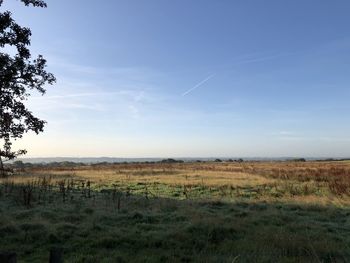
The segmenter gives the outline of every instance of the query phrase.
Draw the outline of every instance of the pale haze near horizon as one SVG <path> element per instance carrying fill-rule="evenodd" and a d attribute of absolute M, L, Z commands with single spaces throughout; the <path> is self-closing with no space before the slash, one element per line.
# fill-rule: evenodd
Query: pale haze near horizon
<path fill-rule="evenodd" d="M 27 8 L 17 2 L 6 0 L 3 9 L 10 9 L 20 24 L 32 28 L 32 55 L 41 54 L 48 60 L 48 70 L 56 75 L 58 82 L 42 97 L 34 93 L 27 104 L 36 114 L 48 122 L 44 132 L 38 135 L 28 134 L 14 146 L 28 149 L 27 157 L 54 157 L 58 156 L 89 157 L 107 156 L 120 157 L 200 157 L 224 156 L 265 157 L 293 156 L 313 157 L 350 157 L 349 89 L 350 33 L 348 29 L 350 5 L 348 1 L 211 1 L 103 1 L 47 1 L 48 9 Z"/>

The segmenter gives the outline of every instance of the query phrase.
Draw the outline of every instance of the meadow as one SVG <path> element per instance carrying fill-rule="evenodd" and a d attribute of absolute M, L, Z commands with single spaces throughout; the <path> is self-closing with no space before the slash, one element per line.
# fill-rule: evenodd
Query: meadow
<path fill-rule="evenodd" d="M 65 262 L 298 262 L 350 262 L 350 162 L 345 161 L 319 162 L 291 162 L 203 162 L 181 163 L 144 163 L 61 166 L 46 166 L 17 169 L 13 175 L 0 179 L 0 251 L 13 251 L 17 253 L 19 262 L 48 262 L 49 250 L 55 246 L 63 249 Z"/>

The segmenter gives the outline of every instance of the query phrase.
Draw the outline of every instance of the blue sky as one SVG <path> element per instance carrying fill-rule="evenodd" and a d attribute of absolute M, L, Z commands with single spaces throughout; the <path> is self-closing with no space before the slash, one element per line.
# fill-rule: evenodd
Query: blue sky
<path fill-rule="evenodd" d="M 34 93 L 28 103 L 33 111 L 48 122 L 45 132 L 37 136 L 29 134 L 15 145 L 29 149 L 28 156 L 104 156 L 127 157 L 207 157 L 214 156 L 229 157 L 328 156 L 341 157 L 350 156 L 349 88 L 350 72 L 350 2 L 338 0 L 282 1 L 181 0 L 177 1 L 135 0 L 114 1 L 48 0 L 48 9 L 25 8 L 17 1 L 5 0 L 4 8 L 9 8 L 20 23 L 32 28 L 32 54 L 43 54 L 48 60 L 49 69 L 59 79 L 56 85 L 48 88 L 47 94 L 41 97 Z"/>

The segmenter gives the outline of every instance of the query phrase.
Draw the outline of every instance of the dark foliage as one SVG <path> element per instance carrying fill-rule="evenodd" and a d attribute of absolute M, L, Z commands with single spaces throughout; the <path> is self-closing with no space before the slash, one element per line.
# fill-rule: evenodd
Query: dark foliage
<path fill-rule="evenodd" d="M 177 160 L 170 158 L 166 159 L 164 159 L 159 162 L 162 163 L 184 163 L 184 161 L 182 160 Z"/>
<path fill-rule="evenodd" d="M 19 26 L 12 17 L 11 11 L 0 12 L 0 47 L 4 52 L 0 52 L 0 140 L 3 145 L 0 149 L 0 168 L 4 176 L 4 172 L 2 162 L 2 158 L 10 160 L 21 154 L 25 154 L 27 150 L 22 150 L 12 151 L 12 141 L 22 137 L 25 132 L 32 131 L 38 134 L 43 131 L 45 121 L 34 116 L 24 103 L 32 90 L 35 90 L 41 94 L 45 94 L 45 85 L 54 83 L 56 78 L 45 70 L 46 65 L 46 61 L 40 54 L 36 59 L 32 60 L 29 48 L 30 44 L 31 30 L 28 28 Z M 20 0 L 27 6 L 31 5 L 37 7 L 46 7 L 46 3 L 40 0 Z M 5 52 L 7 47 L 15 48 L 16 54 L 12 55 Z M 4 1 L 0 0 L 0 7 Z"/>

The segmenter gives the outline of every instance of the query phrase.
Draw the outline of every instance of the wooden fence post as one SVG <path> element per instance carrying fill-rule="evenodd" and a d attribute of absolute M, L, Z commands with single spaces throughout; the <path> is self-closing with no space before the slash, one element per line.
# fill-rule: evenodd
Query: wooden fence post
<path fill-rule="evenodd" d="M 63 263 L 63 249 L 61 248 L 53 248 L 50 250 L 50 254 L 49 263 Z"/>
<path fill-rule="evenodd" d="M 16 253 L 1 253 L 0 251 L 0 263 L 17 263 L 17 257 Z"/>

